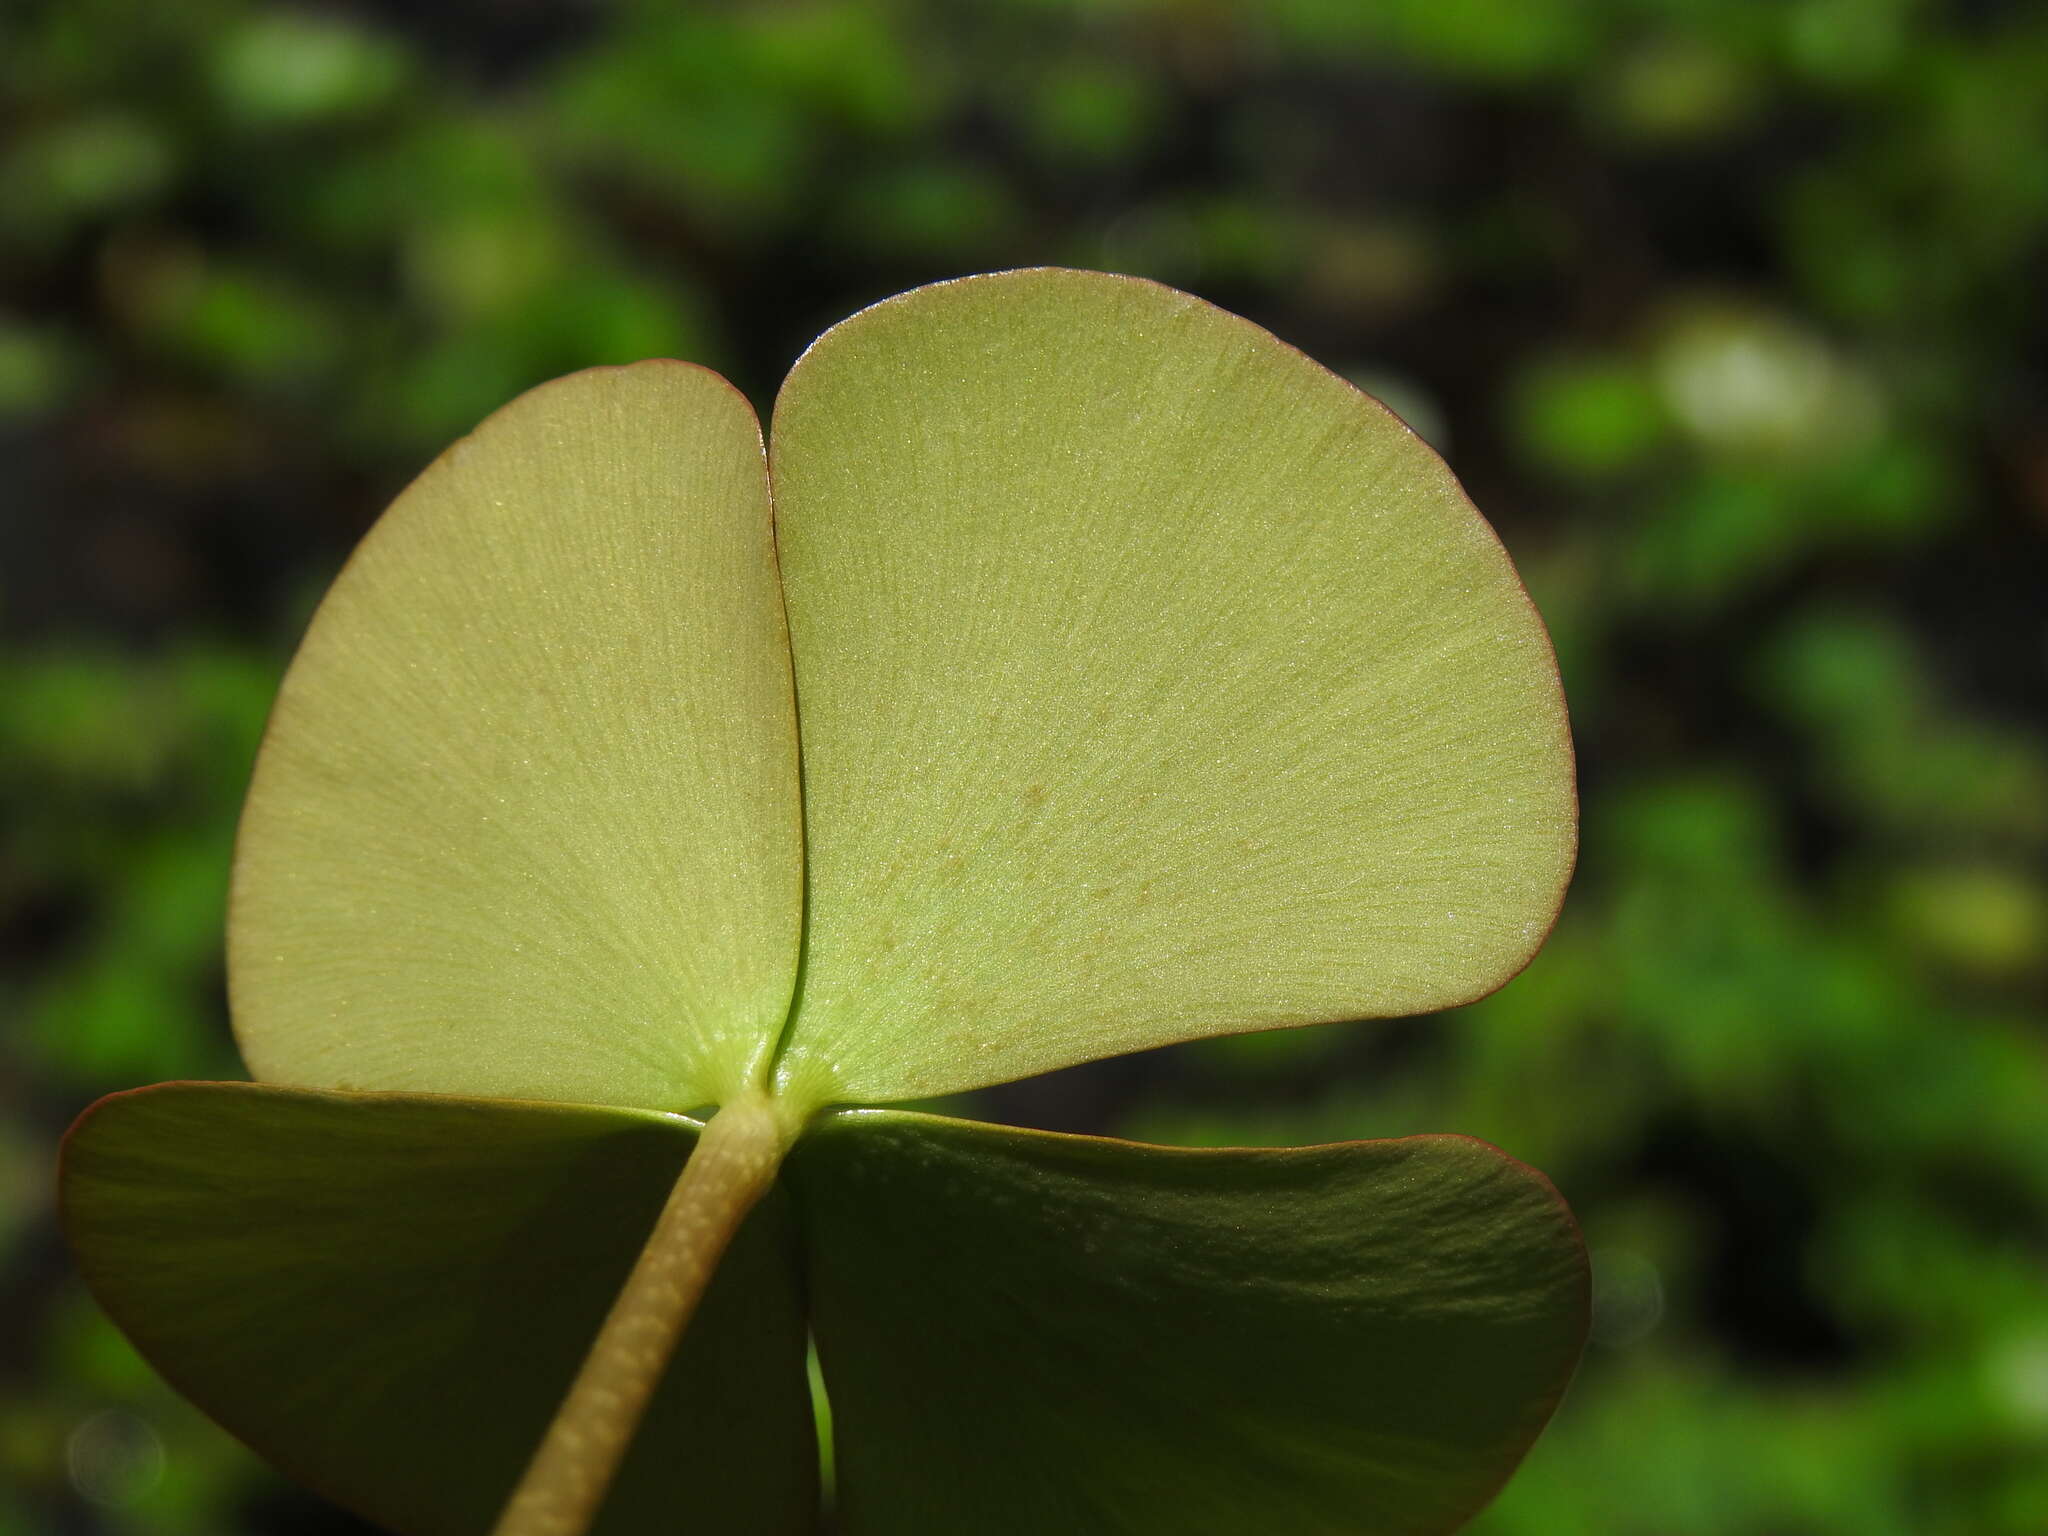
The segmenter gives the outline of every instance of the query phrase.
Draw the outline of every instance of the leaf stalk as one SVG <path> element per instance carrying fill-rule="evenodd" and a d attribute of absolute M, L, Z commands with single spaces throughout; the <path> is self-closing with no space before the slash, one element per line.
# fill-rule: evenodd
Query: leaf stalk
<path fill-rule="evenodd" d="M 650 1400 L 729 1243 L 749 1211 L 768 1190 L 795 1136 L 795 1128 L 769 1097 L 757 1094 L 724 1105 L 709 1119 L 636 1262 L 529 1464 L 499 1517 L 492 1536 L 583 1536 L 595 1520 Z"/>

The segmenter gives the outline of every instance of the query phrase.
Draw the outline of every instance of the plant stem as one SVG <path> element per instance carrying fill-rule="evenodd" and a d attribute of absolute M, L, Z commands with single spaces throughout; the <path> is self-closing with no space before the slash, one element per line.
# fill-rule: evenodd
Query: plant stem
<path fill-rule="evenodd" d="M 764 1095 L 725 1104 L 711 1117 L 571 1386 L 499 1518 L 492 1536 L 580 1536 L 591 1526 L 677 1344 L 742 1219 L 769 1188 L 793 1138 L 792 1129 Z"/>

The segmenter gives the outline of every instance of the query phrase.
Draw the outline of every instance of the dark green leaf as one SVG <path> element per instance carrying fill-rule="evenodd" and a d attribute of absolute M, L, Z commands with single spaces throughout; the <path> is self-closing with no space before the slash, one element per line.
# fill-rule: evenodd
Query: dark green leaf
<path fill-rule="evenodd" d="M 813 1319 L 833 1410 L 842 1525 L 848 1536 L 973 1532 L 980 1536 L 1242 1536 L 1246 1533 L 1414 1536 L 1453 1530 L 1498 1489 L 1548 1418 L 1572 1370 L 1587 1326 L 1587 1272 L 1575 1225 L 1543 1177 L 1479 1141 L 1442 1135 L 1287 1150 L 1192 1151 L 1014 1130 L 902 1112 L 857 1110 L 828 1117 L 798 1149 L 789 1165 L 808 1240 Z"/>
<path fill-rule="evenodd" d="M 487 1531 L 558 1402 L 696 1139 L 694 1122 L 648 1112 L 397 1095 L 348 1095 L 239 1084 L 171 1084 L 103 1099 L 75 1128 L 66 1146 L 62 1192 L 67 1233 L 95 1295 L 161 1372 L 234 1433 L 294 1477 L 373 1521 L 412 1536 L 462 1536 Z M 597 1529 L 604 1536 L 675 1530 L 685 1507 L 707 1528 L 775 1536 L 812 1528 L 817 1460 L 805 1377 L 802 1305 L 785 1201 L 771 1196 L 743 1227 L 656 1397 Z"/>

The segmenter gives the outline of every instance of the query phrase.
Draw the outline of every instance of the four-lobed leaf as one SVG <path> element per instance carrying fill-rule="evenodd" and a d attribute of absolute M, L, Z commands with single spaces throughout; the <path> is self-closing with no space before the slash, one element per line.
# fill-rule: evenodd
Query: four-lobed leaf
<path fill-rule="evenodd" d="M 802 1135 L 692 1322 L 605 1509 L 601 1530 L 658 1530 L 674 1508 L 715 1508 L 725 1529 L 804 1530 L 815 1493 L 799 1362 L 807 1307 L 833 1403 L 845 1531 L 1445 1531 L 1508 1474 L 1562 1392 L 1584 1330 L 1584 1265 L 1569 1218 L 1540 1176 L 1471 1141 L 1438 1137 L 1279 1152 L 1183 1153 L 862 1108 L 1208 1034 L 1420 1011 L 1478 997 L 1523 965 L 1554 918 L 1575 846 L 1569 741 L 1547 639 L 1498 544 L 1439 461 L 1384 410 L 1257 327 L 1138 279 L 1046 269 L 944 283 L 882 303 L 829 332 L 800 360 L 777 403 L 768 455 L 743 400 L 704 370 L 665 362 L 579 374 L 524 395 L 437 462 L 377 525 L 322 606 L 282 690 L 246 810 L 230 925 L 235 1026 L 258 1084 L 168 1087 L 104 1100 L 79 1124 L 66 1159 L 66 1224 L 97 1295 L 171 1380 L 285 1468 L 401 1532 L 486 1530 L 695 1138 L 684 1111 L 766 1094 Z"/>

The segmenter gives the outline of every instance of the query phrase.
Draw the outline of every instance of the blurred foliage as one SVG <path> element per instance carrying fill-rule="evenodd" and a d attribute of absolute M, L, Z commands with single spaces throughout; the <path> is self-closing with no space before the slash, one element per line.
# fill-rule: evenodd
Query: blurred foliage
<path fill-rule="evenodd" d="M 979 1113 L 1188 1142 L 1294 1142 L 1455 1128 L 1492 1139 L 1551 1172 L 1583 1216 L 1599 1276 L 1595 1344 L 1558 1422 L 1478 1530 L 1488 1536 L 2040 1535 L 2048 1522 L 2048 329 L 2048 11 L 1998 0 L 1261 0 L 780 0 L 727 4 L 12 0 L 0 27 L 0 925 L 0 1530 L 26 1535 L 354 1529 L 279 1482 L 164 1389 L 83 1298 L 58 1249 L 47 1196 L 57 1134 L 93 1095 L 161 1077 L 237 1075 L 220 981 L 221 904 L 235 812 L 268 698 L 310 600 L 387 497 L 438 447 L 526 385 L 579 366 L 668 353 L 726 370 L 761 404 L 818 328 L 886 292 L 975 269 L 1053 261 L 1152 274 L 1246 313 L 1379 393 L 1448 454 L 1521 563 L 1558 639 L 1583 754 L 1585 865 L 1555 942 L 1517 984 L 1449 1018 L 1215 1041 L 988 1092 Z"/>

